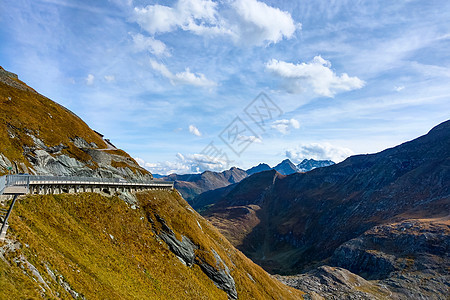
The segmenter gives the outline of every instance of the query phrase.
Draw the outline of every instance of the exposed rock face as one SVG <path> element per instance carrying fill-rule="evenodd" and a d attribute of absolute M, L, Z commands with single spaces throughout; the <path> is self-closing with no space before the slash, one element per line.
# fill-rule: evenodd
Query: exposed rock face
<path fill-rule="evenodd" d="M 91 161 L 83 162 L 77 159 L 61 153 L 61 150 L 69 147 L 62 144 L 54 147 L 47 147 L 39 138 L 33 138 L 35 145 L 34 147 L 27 147 L 26 152 L 26 157 L 32 166 L 27 168 L 27 173 L 39 175 L 100 177 L 105 178 L 125 178 L 131 180 L 151 180 L 152 177 L 147 173 L 141 172 L 138 168 L 137 164 L 131 159 L 120 155 L 112 154 L 106 152 L 95 148 L 80 137 L 76 137 L 73 142 L 74 146 L 87 154 L 91 157 Z M 125 167 L 116 168 L 111 165 L 114 162 L 124 163 Z M 131 167 L 136 168 L 134 173 Z"/>
<path fill-rule="evenodd" d="M 443 219 L 421 220 L 407 220 L 397 223 L 375 226 L 357 238 L 351 240 L 337 248 L 332 257 L 327 263 L 338 267 L 322 266 L 304 274 L 292 276 L 277 276 L 282 282 L 301 290 L 312 291 L 327 299 L 444 299 L 448 296 L 450 277 L 448 270 L 450 266 L 450 223 L 448 217 Z"/>
<path fill-rule="evenodd" d="M 449 291 L 450 275 L 448 271 L 450 267 L 450 222 L 448 217 L 436 219 L 407 220 L 397 223 L 375 226 L 360 236 L 345 243 L 336 249 L 331 259 L 330 263 L 347 269 L 368 279 L 379 280 L 384 285 L 388 286 L 393 292 L 404 295 L 410 298 L 417 298 L 424 297 L 428 299 L 444 299 Z"/>
<path fill-rule="evenodd" d="M 195 252 L 199 247 L 192 242 L 188 237 L 181 235 L 181 242 L 176 236 L 172 229 L 167 224 L 163 218 L 157 214 L 154 215 L 161 228 L 161 229 L 157 234 L 169 247 L 172 252 L 186 265 L 190 267 L 195 263 L 199 265 L 203 271 L 216 285 L 218 287 L 226 292 L 231 299 L 237 299 L 237 294 L 234 279 L 230 274 L 228 268 L 214 249 L 210 249 L 216 260 L 216 265 L 214 266 L 209 265 L 205 260 L 197 256 Z M 150 222 L 154 225 L 154 221 L 148 216 Z"/>
<path fill-rule="evenodd" d="M 361 277 L 352 273 L 345 269 L 327 266 L 322 266 L 314 270 L 304 274 L 291 276 L 283 276 L 277 275 L 276 278 L 288 285 L 305 291 L 309 294 L 314 293 L 313 296 L 319 295 L 323 299 L 337 300 L 370 299 L 386 299 L 393 295 L 388 289 L 376 283 L 368 281 Z"/>

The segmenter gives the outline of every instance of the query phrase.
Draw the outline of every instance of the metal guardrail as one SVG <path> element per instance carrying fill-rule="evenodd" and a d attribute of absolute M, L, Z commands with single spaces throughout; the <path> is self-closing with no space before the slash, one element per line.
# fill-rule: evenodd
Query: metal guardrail
<path fill-rule="evenodd" d="M 6 178 L 8 177 L 5 176 L 1 176 L 0 179 L 0 195 L 2 194 L 4 189 L 5 189 L 7 180 Z"/>
<path fill-rule="evenodd" d="M 28 187 L 30 180 L 30 176 L 32 175 L 6 175 L 6 186 L 21 186 Z"/>
<path fill-rule="evenodd" d="M 52 176 L 30 175 L 6 175 L 1 177 L 0 178 L 0 194 L 2 194 L 5 188 L 12 187 L 25 187 L 28 191 L 29 185 L 38 185 L 42 184 L 49 185 L 91 185 L 98 184 L 108 186 L 106 185 L 121 186 L 146 186 L 167 187 L 169 186 L 173 188 L 173 181 L 129 181 L 119 178 L 100 178 L 94 177 L 62 176 Z"/>

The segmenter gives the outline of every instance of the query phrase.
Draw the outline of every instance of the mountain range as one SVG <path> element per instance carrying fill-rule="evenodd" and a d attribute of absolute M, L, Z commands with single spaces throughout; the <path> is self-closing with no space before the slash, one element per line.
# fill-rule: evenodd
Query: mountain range
<path fill-rule="evenodd" d="M 289 159 L 285 159 L 279 164 L 272 168 L 268 164 L 262 163 L 245 171 L 239 168 L 233 167 L 228 170 L 221 172 L 206 171 L 200 174 L 185 174 L 181 175 L 175 174 L 171 174 L 166 176 L 153 174 L 154 177 L 161 180 L 174 181 L 175 188 L 180 191 L 184 199 L 185 199 L 192 205 L 195 197 L 207 191 L 213 190 L 239 182 L 248 176 L 264 171 L 273 169 L 278 171 L 280 174 L 287 175 L 297 172 L 307 172 L 316 168 L 328 166 L 334 164 L 334 162 L 327 160 L 304 159 L 301 163 L 296 166 Z"/>
<path fill-rule="evenodd" d="M 286 176 L 272 170 L 257 173 L 236 184 L 199 195 L 193 202 L 198 210 L 213 224 L 240 250 L 254 261 L 270 272 L 286 275 L 304 273 L 311 284 L 321 277 L 336 278 L 335 272 L 349 272 L 366 280 L 381 280 L 391 293 L 405 293 L 399 290 L 409 289 L 409 295 L 431 295 L 426 286 L 439 296 L 429 296 L 436 299 L 444 296 L 448 290 L 450 260 L 448 255 L 450 248 L 449 228 L 450 196 L 450 120 L 432 128 L 429 133 L 414 140 L 375 154 L 353 156 L 338 164 L 304 173 L 296 173 Z M 302 288 L 308 286 L 301 277 L 290 281 L 295 286 Z"/>

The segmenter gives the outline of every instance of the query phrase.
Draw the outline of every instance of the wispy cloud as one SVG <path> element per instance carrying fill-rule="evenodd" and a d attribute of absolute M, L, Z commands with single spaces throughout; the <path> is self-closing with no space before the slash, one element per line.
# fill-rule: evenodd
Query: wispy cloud
<path fill-rule="evenodd" d="M 88 74 L 88 75 L 85 79 L 87 85 L 92 85 L 94 83 L 95 77 L 93 74 Z"/>
<path fill-rule="evenodd" d="M 394 89 L 396 92 L 399 92 L 405 89 L 405 86 L 401 85 L 403 86 L 395 86 Z"/>
<path fill-rule="evenodd" d="M 132 37 L 136 51 L 147 51 L 157 56 L 171 56 L 171 55 L 165 43 L 152 37 L 141 35 L 143 34 L 137 33 L 139 34 L 135 34 L 129 33 Z"/>
<path fill-rule="evenodd" d="M 284 135 L 288 134 L 289 133 L 291 128 L 295 129 L 299 129 L 300 128 L 300 124 L 298 120 L 292 118 L 292 119 L 289 120 L 287 119 L 278 120 L 272 123 L 271 128 L 275 129 Z"/>
<path fill-rule="evenodd" d="M 104 78 L 107 82 L 111 82 L 115 81 L 115 76 L 113 75 L 105 75 Z"/>
<path fill-rule="evenodd" d="M 174 74 L 163 64 L 155 61 L 151 59 L 150 63 L 153 69 L 157 71 L 162 75 L 168 79 L 173 85 L 182 84 L 197 86 L 204 87 L 213 87 L 217 85 L 214 81 L 207 79 L 204 74 L 200 73 L 192 73 L 189 68 L 186 68 L 184 72 L 181 72 Z"/>
<path fill-rule="evenodd" d="M 300 93 L 312 87 L 313 92 L 322 96 L 332 97 L 337 93 L 343 91 L 348 91 L 361 88 L 364 86 L 365 82 L 357 77 L 351 77 L 344 73 L 338 76 L 331 68 L 331 63 L 320 56 L 316 56 L 311 62 L 307 63 L 294 64 L 274 59 L 266 63 L 266 68 L 275 74 L 286 80 L 285 86 L 288 92 L 293 93 Z"/>
<path fill-rule="evenodd" d="M 199 130 L 196 126 L 192 125 L 189 125 L 189 132 L 196 136 L 200 137 L 201 136 L 202 136 L 201 132 Z"/>

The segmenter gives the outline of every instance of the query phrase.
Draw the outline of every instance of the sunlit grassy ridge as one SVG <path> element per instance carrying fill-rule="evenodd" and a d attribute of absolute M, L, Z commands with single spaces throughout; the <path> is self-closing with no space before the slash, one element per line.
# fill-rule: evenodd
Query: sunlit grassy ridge
<path fill-rule="evenodd" d="M 150 191 L 139 194 L 140 208 L 134 210 L 117 197 L 104 197 L 98 194 L 28 196 L 19 201 L 10 220 L 11 228 L 10 234 L 22 244 L 21 249 L 6 254 L 6 259 L 11 266 L 0 260 L 0 299 L 17 299 L 15 295 L 19 294 L 26 298 L 58 298 L 68 299 L 73 298 L 57 281 L 65 281 L 74 291 L 89 299 L 227 299 L 227 294 L 218 288 L 213 283 L 195 263 L 192 267 L 185 266 L 156 235 L 159 231 L 158 226 L 153 227 L 149 221 L 156 214 L 163 218 L 178 237 L 182 235 L 188 236 L 199 248 L 197 252 L 198 257 L 214 266 L 216 261 L 211 252 L 211 248 L 215 250 L 230 269 L 230 273 L 234 278 L 239 299 L 300 299 L 300 292 L 285 286 L 272 278 L 233 247 L 217 230 L 190 208 L 186 202 L 174 191 Z M 45 292 L 38 286 L 44 286 L 34 281 L 30 271 L 25 267 L 27 275 L 23 274 L 15 261 L 22 253 L 32 265 L 37 268 L 49 287 Z M 56 282 L 47 270 L 48 267 L 56 276 Z"/>
<path fill-rule="evenodd" d="M 30 168 L 30 164 L 24 155 L 25 149 L 36 146 L 31 135 L 43 141 L 46 146 L 51 147 L 62 144 L 66 147 L 60 152 L 81 161 L 86 162 L 92 160 L 91 156 L 74 145 L 70 140 L 78 137 L 82 138 L 89 143 L 95 143 L 100 149 L 107 148 L 106 144 L 100 136 L 96 133 L 82 120 L 72 112 L 60 105 L 36 92 L 21 81 L 11 77 L 0 66 L 0 152 L 10 160 L 19 163 L 23 163 Z M 127 153 L 121 150 L 108 151 L 108 153 L 117 155 L 132 159 Z M 140 172 L 145 174 L 149 172 L 139 167 Z M 91 166 L 95 169 L 96 163 L 92 162 Z"/>

